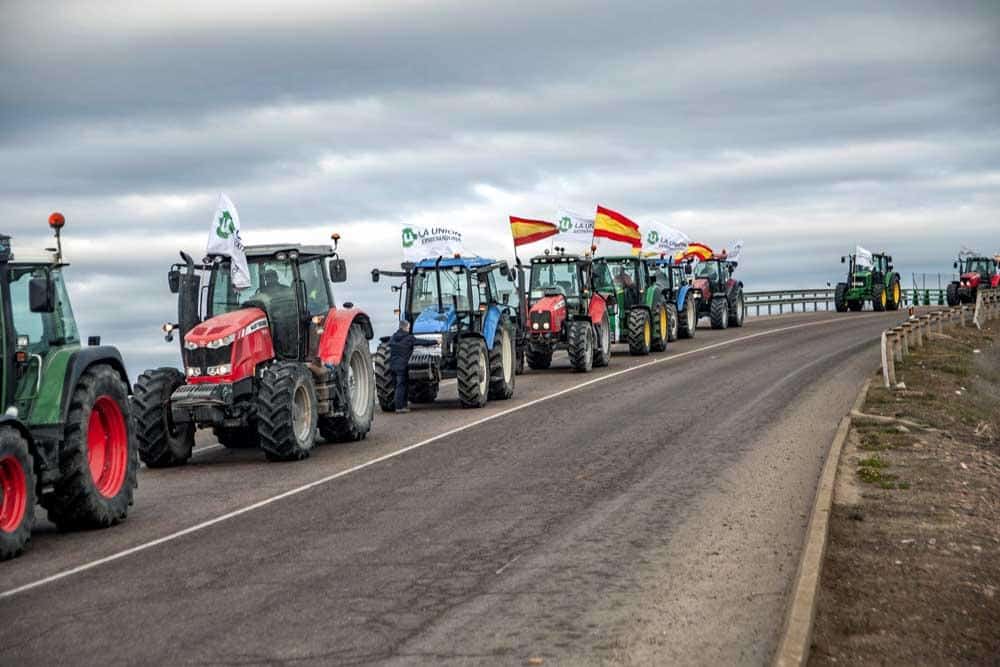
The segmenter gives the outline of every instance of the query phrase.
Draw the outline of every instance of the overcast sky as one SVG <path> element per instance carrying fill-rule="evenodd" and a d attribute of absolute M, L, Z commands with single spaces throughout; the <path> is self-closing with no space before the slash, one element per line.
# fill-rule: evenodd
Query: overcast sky
<path fill-rule="evenodd" d="M 245 242 L 323 242 L 338 230 L 352 279 L 337 295 L 369 310 L 387 335 L 393 304 L 386 285 L 366 283 L 370 267 L 398 265 L 400 224 L 445 221 L 466 231 L 473 251 L 511 257 L 507 215 L 552 218 L 559 205 L 590 212 L 598 202 L 635 218 L 664 221 L 715 247 L 745 240 L 743 276 L 747 289 L 823 285 L 841 274 L 839 258 L 858 242 L 872 250 L 889 249 L 902 272 L 946 272 L 961 245 L 1000 251 L 1000 3 L 943 1 L 778 3 L 556 2 L 519 3 L 386 1 L 344 2 L 15 2 L 0 0 L 0 216 L 17 249 L 44 246 L 48 212 L 63 211 L 71 292 L 83 335 L 98 334 L 122 348 L 133 375 L 149 365 L 178 363 L 177 347 L 163 343 L 157 326 L 176 315 L 164 274 L 180 248 L 201 256 L 218 192 L 225 191 L 239 207 Z"/>

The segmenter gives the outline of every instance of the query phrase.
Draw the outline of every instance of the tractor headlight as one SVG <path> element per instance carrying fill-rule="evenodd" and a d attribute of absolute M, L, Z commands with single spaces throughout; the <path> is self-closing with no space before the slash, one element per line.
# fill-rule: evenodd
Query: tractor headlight
<path fill-rule="evenodd" d="M 540 327 L 539 323 L 538 322 L 534 322 L 532 325 L 532 329 L 534 330 L 538 330 Z"/>
<path fill-rule="evenodd" d="M 185 341 L 184 346 L 185 349 L 191 351 L 198 349 L 199 346 L 195 343 L 189 341 Z"/>
<path fill-rule="evenodd" d="M 221 364 L 223 365 L 211 366 L 207 368 L 207 376 L 222 376 L 227 375 L 231 373 L 232 368 L 231 364 Z"/>
<path fill-rule="evenodd" d="M 222 338 L 208 342 L 205 346 L 209 349 L 217 349 L 225 346 L 230 344 L 234 342 L 236 336 L 235 332 Z"/>
<path fill-rule="evenodd" d="M 201 376 L 201 369 L 196 367 L 186 367 L 186 373 L 187 377 L 197 377 Z"/>
<path fill-rule="evenodd" d="M 544 322 L 542 326 L 544 330 L 548 330 L 552 327 L 550 327 L 550 324 L 547 320 L 546 322 Z"/>

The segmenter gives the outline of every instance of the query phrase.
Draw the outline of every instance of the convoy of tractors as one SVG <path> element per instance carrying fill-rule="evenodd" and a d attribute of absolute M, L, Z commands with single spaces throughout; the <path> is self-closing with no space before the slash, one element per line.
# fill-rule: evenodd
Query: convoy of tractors
<path fill-rule="evenodd" d="M 0 344 L 3 348 L 2 389 L 4 410 L 0 418 L 0 560 L 18 555 L 28 542 L 37 503 L 60 529 L 108 527 L 125 519 L 132 502 L 140 459 L 149 469 L 182 465 L 193 455 L 196 429 L 210 429 L 225 448 L 259 448 L 270 462 L 306 459 L 318 441 L 336 442 L 364 440 L 372 428 L 376 402 L 384 412 L 393 412 L 396 376 L 390 369 L 388 338 L 382 338 L 374 355 L 369 350 L 375 334 L 370 316 L 347 301 L 338 307 L 331 286 L 346 280 L 346 262 L 338 256 L 339 235 L 332 235 L 333 245 L 277 244 L 245 247 L 250 287 L 236 290 L 231 258 L 212 254 L 198 262 L 184 252 L 168 272 L 168 288 L 177 298 L 176 321 L 162 327 L 167 342 L 177 337 L 182 371 L 172 367 L 145 370 L 131 388 L 121 354 L 94 337 L 81 344 L 64 279 L 60 238 L 65 219 L 56 212 L 48 219 L 57 245 L 37 258 L 15 257 L 8 236 L 0 235 Z M 565 351 L 572 369 L 580 373 L 611 364 L 612 344 L 626 344 L 631 356 L 662 352 L 674 340 L 694 337 L 701 317 L 715 329 L 743 326 L 746 310 L 743 283 L 733 277 L 738 264 L 723 253 L 692 260 L 663 256 L 573 254 L 556 247 L 522 264 L 475 256 L 434 257 L 403 263 L 400 270 L 372 270 L 372 280 L 391 279 L 400 318 L 410 323 L 413 335 L 434 342 L 415 351 L 407 370 L 411 402 L 435 402 L 442 380 L 455 378 L 460 405 L 472 408 L 511 398 L 525 365 L 536 371 L 550 368 L 555 351 Z M 837 311 L 860 311 L 868 301 L 876 311 L 897 310 L 902 302 L 899 275 L 883 252 L 863 261 L 850 255 L 847 279 L 834 290 Z M 979 288 L 1000 286 L 998 259 L 967 255 L 954 264 L 961 277 L 947 288 L 949 305 L 970 302 Z"/>

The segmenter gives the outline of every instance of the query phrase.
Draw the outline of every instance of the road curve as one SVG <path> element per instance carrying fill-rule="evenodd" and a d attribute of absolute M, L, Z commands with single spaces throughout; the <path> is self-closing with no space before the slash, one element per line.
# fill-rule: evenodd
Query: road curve
<path fill-rule="evenodd" d="M 185 468 L 142 472 L 136 504 L 127 523 L 106 531 L 60 534 L 43 524 L 25 557 L 0 565 L 0 664 L 51 663 L 71 654 L 74 663 L 234 663 L 311 662 L 327 664 L 520 663 L 535 655 L 554 662 L 763 663 L 774 649 L 823 455 L 865 375 L 877 365 L 876 339 L 900 314 L 816 314 L 750 320 L 743 329 L 699 330 L 696 340 L 676 342 L 667 353 L 638 359 L 617 353 L 610 368 L 586 375 L 569 372 L 566 363 L 518 377 L 516 399 L 473 411 L 458 409 L 453 385 L 442 390 L 444 400 L 404 416 L 378 415 L 374 434 L 365 442 L 321 447 L 305 463 L 265 464 L 260 453 L 208 447 Z"/>

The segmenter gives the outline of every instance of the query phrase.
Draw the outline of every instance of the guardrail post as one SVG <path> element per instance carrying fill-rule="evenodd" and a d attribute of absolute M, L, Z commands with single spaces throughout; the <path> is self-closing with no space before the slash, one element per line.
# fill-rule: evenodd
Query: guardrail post
<path fill-rule="evenodd" d="M 881 349 L 883 376 L 885 387 L 888 388 L 894 387 L 896 383 L 895 372 L 894 354 L 892 349 L 894 337 L 891 332 L 883 331 L 881 339 Z"/>

